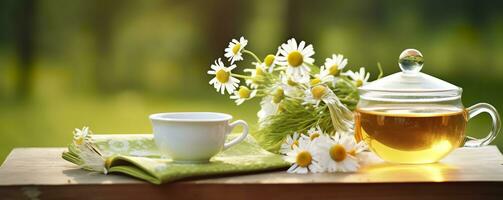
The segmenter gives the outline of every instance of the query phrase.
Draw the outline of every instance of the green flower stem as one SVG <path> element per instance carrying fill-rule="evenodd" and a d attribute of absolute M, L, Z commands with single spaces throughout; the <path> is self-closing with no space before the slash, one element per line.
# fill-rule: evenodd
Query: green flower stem
<path fill-rule="evenodd" d="M 253 77 L 238 74 L 233 74 L 235 73 L 231 74 L 231 76 L 244 79 L 250 79 Z"/>
<path fill-rule="evenodd" d="M 339 100 L 343 103 L 346 104 L 356 104 L 359 102 L 355 100 Z"/>
<path fill-rule="evenodd" d="M 288 68 L 286 67 L 278 67 L 273 69 L 275 71 L 287 70 L 286 69 Z"/>
<path fill-rule="evenodd" d="M 377 64 L 377 66 L 379 70 L 379 74 L 377 78 L 378 79 L 380 79 L 383 75 L 383 70 L 379 61 Z"/>
<path fill-rule="evenodd" d="M 300 100 L 302 101 L 305 99 L 301 97 L 295 97 L 285 96 L 285 98 L 290 99 L 296 100 Z"/>
<path fill-rule="evenodd" d="M 243 52 L 248 54 L 252 56 L 253 58 L 254 56 L 254 58 L 257 62 L 261 63 L 261 60 L 252 52 L 245 49 L 243 49 Z"/>
<path fill-rule="evenodd" d="M 268 94 L 268 93 L 262 90 L 257 90 L 257 93 L 255 97 L 264 97 L 270 94 Z"/>

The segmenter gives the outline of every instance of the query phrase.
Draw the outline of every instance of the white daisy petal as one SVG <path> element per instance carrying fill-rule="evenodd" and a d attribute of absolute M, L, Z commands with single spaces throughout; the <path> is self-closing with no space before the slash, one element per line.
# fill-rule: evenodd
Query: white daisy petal
<path fill-rule="evenodd" d="M 305 46 L 305 42 L 303 41 L 301 41 L 298 46 L 297 49 L 297 50 L 302 51 L 303 51 Z"/>
<path fill-rule="evenodd" d="M 298 166 L 295 164 L 294 164 L 286 171 L 289 173 L 294 173 L 295 169 L 296 170 Z"/>

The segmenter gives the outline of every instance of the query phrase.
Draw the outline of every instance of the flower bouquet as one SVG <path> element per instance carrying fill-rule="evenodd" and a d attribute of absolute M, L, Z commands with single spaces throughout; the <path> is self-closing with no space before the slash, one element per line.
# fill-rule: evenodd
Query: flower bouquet
<path fill-rule="evenodd" d="M 345 157 L 346 153 L 355 158 L 356 149 L 363 149 L 353 136 L 354 132 L 353 113 L 359 98 L 357 88 L 367 83 L 370 74 L 365 72 L 365 68 L 361 68 L 356 73 L 350 70 L 344 71 L 349 61 L 340 54 L 334 54 L 326 60 L 321 67 L 316 65 L 312 57 L 315 53 L 312 44 L 307 45 L 304 41 L 298 42 L 293 38 L 280 46 L 275 54 L 269 54 L 262 60 L 253 52 L 246 49 L 248 42 L 243 36 L 238 40 L 234 38 L 225 50 L 224 56 L 229 60 L 231 66 L 226 66 L 219 57 L 212 65 L 207 74 L 214 75 L 209 84 L 222 94 L 228 93 L 237 105 L 253 98 L 261 98 L 261 108 L 258 112 L 258 129 L 253 135 L 262 147 L 269 151 L 284 154 L 294 164 L 289 171 L 303 173 L 309 171 L 313 172 L 322 171 L 349 171 L 341 168 L 326 166 L 314 166 L 328 156 L 337 156 L 338 152 Z M 243 54 L 249 55 L 254 61 L 250 64 L 254 67 L 242 70 L 248 75 L 239 74 L 232 71 L 237 67 L 236 62 L 244 60 Z M 329 152 L 330 155 L 316 159 L 316 155 L 320 155 L 321 147 L 329 145 L 325 152 Z M 347 147 L 337 150 L 328 144 L 336 144 Z M 382 70 L 378 63 L 380 72 L 379 79 L 382 75 Z M 308 151 L 309 155 L 301 154 Z M 311 150 L 311 146 L 318 147 Z M 351 138 L 352 142 L 345 138 Z"/>

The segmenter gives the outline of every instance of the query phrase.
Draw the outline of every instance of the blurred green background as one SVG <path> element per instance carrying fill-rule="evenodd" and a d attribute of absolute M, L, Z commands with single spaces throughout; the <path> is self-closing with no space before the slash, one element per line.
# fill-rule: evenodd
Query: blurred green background
<path fill-rule="evenodd" d="M 88 125 L 97 133 L 150 133 L 149 113 L 179 111 L 213 111 L 230 113 L 254 125 L 259 105 L 255 100 L 238 107 L 226 96 L 219 95 L 208 82 L 212 77 L 205 74 L 214 59 L 221 57 L 229 41 L 242 35 L 249 39 L 248 48 L 261 56 L 276 52 L 277 46 L 292 37 L 312 43 L 315 47 L 317 64 L 321 63 L 333 53 L 341 53 L 349 58 L 349 69 L 356 69 L 362 66 L 370 70 L 374 80 L 377 73 L 376 63 L 380 61 L 387 75 L 398 71 L 397 57 L 404 48 L 418 48 L 426 58 L 423 71 L 464 88 L 463 100 L 466 107 L 478 102 L 491 102 L 498 110 L 503 110 L 503 22 L 502 1 L 465 1 L 451 0 L 397 1 L 393 0 L 317 1 L 257 0 L 253 1 L 213 0 L 160 1 L 58 0 L 43 1 L 29 0 L 1 0 L 0 8 L 0 162 L 15 147 L 44 146 L 64 146 L 71 141 L 73 128 Z M 489 117 L 483 116 L 469 122 L 468 134 L 482 136 L 489 131 Z M 494 143 L 503 148 L 503 136 Z M 250 63 L 239 62 L 240 71 Z"/>

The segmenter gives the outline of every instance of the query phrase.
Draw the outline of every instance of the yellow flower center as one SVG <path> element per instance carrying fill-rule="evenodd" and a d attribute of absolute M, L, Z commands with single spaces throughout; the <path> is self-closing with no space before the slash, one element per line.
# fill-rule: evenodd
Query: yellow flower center
<path fill-rule="evenodd" d="M 326 89 L 325 86 L 321 85 L 316 85 L 318 86 L 314 86 L 311 90 L 311 94 L 312 93 L 314 99 L 320 100 L 325 94 L 326 93 Z"/>
<path fill-rule="evenodd" d="M 312 79 L 310 80 L 310 84 L 313 86 L 321 82 L 321 80 L 317 78 Z"/>
<path fill-rule="evenodd" d="M 266 56 L 264 60 L 264 64 L 269 67 L 270 66 L 272 65 L 275 59 L 275 56 L 271 54 L 270 54 Z"/>
<path fill-rule="evenodd" d="M 292 146 L 290 146 L 292 150 L 294 147 L 299 145 L 299 141 L 298 140 L 294 140 L 291 145 Z"/>
<path fill-rule="evenodd" d="M 238 43 L 237 44 L 236 43 L 232 49 L 233 54 L 237 54 L 239 52 L 241 45 L 242 44 Z"/>
<path fill-rule="evenodd" d="M 250 89 L 246 88 L 248 87 L 242 86 L 241 86 L 238 92 L 240 98 L 249 98 L 251 93 Z"/>
<path fill-rule="evenodd" d="M 277 88 L 273 96 L 273 102 L 277 104 L 281 102 L 281 101 L 284 97 L 284 92 L 282 88 L 278 88 L 278 90 Z"/>
<path fill-rule="evenodd" d="M 342 145 L 337 144 L 333 146 L 329 149 L 330 158 L 331 157 L 334 161 L 338 162 L 342 161 L 346 158 L 347 154 L 346 156 L 347 153 L 345 149 Z"/>
<path fill-rule="evenodd" d="M 221 68 L 218 72 L 217 70 L 216 76 L 217 80 L 221 83 L 227 83 L 229 80 L 230 76 L 230 72 L 228 72 L 222 69 Z"/>
<path fill-rule="evenodd" d="M 292 52 L 288 54 L 287 60 L 290 66 L 295 67 L 296 67 L 300 66 L 303 62 L 303 58 L 302 54 L 298 51 L 292 51 Z"/>
<path fill-rule="evenodd" d="M 312 141 L 316 138 L 317 138 L 321 135 L 317 132 L 316 132 L 312 134 L 311 133 L 310 140 Z"/>
<path fill-rule="evenodd" d="M 312 155 L 307 151 L 303 151 L 299 153 L 298 153 L 296 157 L 296 163 L 301 167 L 306 167 L 311 164 L 312 160 Z"/>
<path fill-rule="evenodd" d="M 79 137 L 79 138 L 75 140 L 75 142 L 77 145 L 81 145 L 83 143 L 84 139 L 83 137 Z"/>
<path fill-rule="evenodd" d="M 363 85 L 363 81 L 359 79 L 355 81 L 356 86 L 359 87 Z"/>
<path fill-rule="evenodd" d="M 256 76 L 260 76 L 264 75 L 264 72 L 262 67 L 258 66 L 256 66 L 255 76 L 256 74 Z"/>
<path fill-rule="evenodd" d="M 339 71 L 338 66 L 339 65 L 335 64 L 331 66 L 329 70 L 329 74 L 334 76 L 338 75 Z"/>

